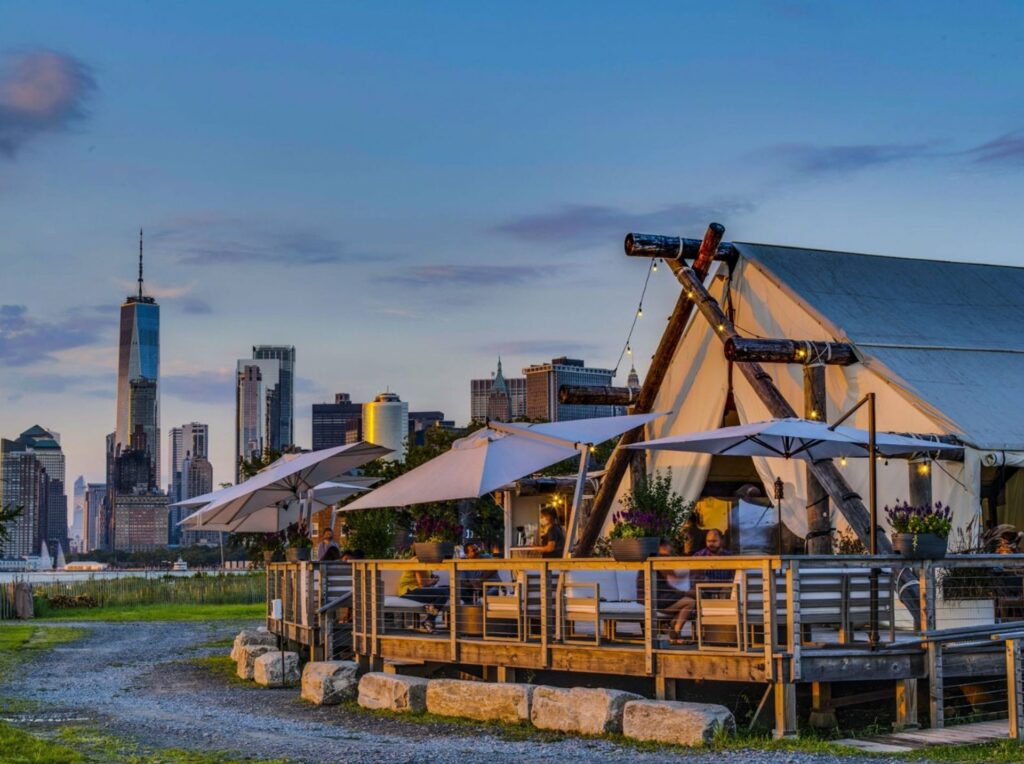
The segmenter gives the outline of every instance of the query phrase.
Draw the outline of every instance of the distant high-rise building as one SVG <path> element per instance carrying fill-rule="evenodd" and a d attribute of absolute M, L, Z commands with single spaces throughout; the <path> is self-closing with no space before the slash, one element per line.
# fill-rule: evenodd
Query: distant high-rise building
<path fill-rule="evenodd" d="M 257 345 L 252 348 L 253 360 L 275 360 L 279 363 L 278 390 L 278 404 L 269 422 L 269 445 L 273 450 L 282 451 L 295 444 L 294 433 L 294 388 L 296 351 L 294 346 L 272 345 Z"/>
<path fill-rule="evenodd" d="M 84 526 L 83 546 L 81 551 L 86 552 L 98 549 L 104 549 L 108 547 L 108 542 L 106 538 L 107 494 L 107 485 L 103 483 L 87 483 L 85 495 L 83 528 Z"/>
<path fill-rule="evenodd" d="M 81 552 L 83 540 L 85 536 L 85 511 L 84 513 L 85 503 L 86 482 L 83 475 L 79 475 L 75 482 L 73 488 L 72 516 L 68 533 L 69 537 L 69 545 L 74 552 Z"/>
<path fill-rule="evenodd" d="M 627 378 L 627 388 L 634 390 L 639 390 L 641 387 L 641 383 L 637 372 L 635 366 L 631 365 L 631 369 Z"/>
<path fill-rule="evenodd" d="M 489 418 L 489 408 L 491 404 L 491 394 L 497 377 L 501 374 L 509 405 L 509 414 L 504 419 L 521 419 L 527 417 L 527 408 L 526 379 L 522 377 L 504 377 L 501 368 L 501 362 L 499 357 L 498 364 L 498 371 L 488 379 L 471 379 L 471 395 L 470 416 L 473 421 L 484 421 Z"/>
<path fill-rule="evenodd" d="M 424 411 L 420 412 L 409 412 L 408 445 L 424 445 L 426 432 L 433 427 L 443 427 L 455 424 L 445 419 L 444 413 L 439 411 Z"/>
<path fill-rule="evenodd" d="M 362 403 L 352 403 L 349 393 L 337 393 L 334 403 L 312 404 L 312 450 L 319 450 L 357 442 L 361 439 Z"/>
<path fill-rule="evenodd" d="M 213 470 L 212 466 L 205 456 L 189 456 L 185 458 L 183 466 L 183 500 L 211 492 L 213 488 Z M 219 540 L 219 533 L 215 531 L 199 531 L 182 529 L 176 524 L 192 510 L 183 510 L 183 508 L 171 508 L 171 514 L 170 543 L 179 543 L 183 545 L 191 545 L 202 542 L 215 543 Z"/>
<path fill-rule="evenodd" d="M 150 453 L 154 461 L 153 471 L 158 485 L 160 481 L 159 356 L 159 307 L 154 298 L 143 295 L 142 233 L 140 229 L 138 291 L 136 295 L 128 296 L 121 306 L 117 389 L 116 394 L 117 418 L 114 442 L 114 451 L 129 449 L 131 439 L 140 424 L 147 433 Z M 151 383 L 151 388 L 144 386 L 145 381 Z"/>
<path fill-rule="evenodd" d="M 190 497 L 184 495 L 182 488 L 182 481 L 183 465 L 186 455 L 208 457 L 208 424 L 196 422 L 191 422 L 171 429 L 169 433 L 169 471 L 170 483 L 168 493 L 171 504 Z"/>
<path fill-rule="evenodd" d="M 382 458 L 389 460 L 405 461 L 409 424 L 409 416 L 408 403 L 402 401 L 396 393 L 387 392 L 378 394 L 373 402 L 364 403 L 362 407 L 363 440 L 392 449 L 393 453 Z"/>
<path fill-rule="evenodd" d="M 157 380 L 141 378 L 131 380 L 129 384 L 130 392 L 129 414 L 133 429 L 129 434 L 129 443 L 132 449 L 145 451 L 150 461 L 155 485 L 159 485 L 160 475 L 159 423 L 156 418 L 158 410 L 157 397 Z"/>
<path fill-rule="evenodd" d="M 168 497 L 160 491 L 135 493 L 117 493 L 114 508 L 114 549 L 125 552 L 148 551 L 168 545 Z"/>
<path fill-rule="evenodd" d="M 558 401 L 559 388 L 563 385 L 587 385 L 610 386 L 614 375 L 614 370 L 586 367 L 583 360 L 560 357 L 546 363 L 529 366 L 523 370 L 527 385 L 527 418 L 557 421 L 612 416 L 622 413 L 623 407 L 605 405 L 563 404 Z"/>
<path fill-rule="evenodd" d="M 273 445 L 272 424 L 277 417 L 280 406 L 280 361 L 271 359 L 239 359 L 237 363 L 236 388 L 236 450 L 235 481 L 239 481 L 241 476 L 239 460 L 259 457 L 268 449 L 281 450 Z"/>
<path fill-rule="evenodd" d="M 68 511 L 65 490 L 65 458 L 61 448 L 59 434 L 36 425 L 23 432 L 16 440 L 0 440 L 0 460 L 2 464 L 3 480 L 0 484 L 0 505 L 22 507 L 22 514 L 12 525 L 12 537 L 3 553 L 8 556 L 19 556 L 39 553 L 43 541 L 55 555 L 59 544 L 64 551 L 68 549 Z"/>

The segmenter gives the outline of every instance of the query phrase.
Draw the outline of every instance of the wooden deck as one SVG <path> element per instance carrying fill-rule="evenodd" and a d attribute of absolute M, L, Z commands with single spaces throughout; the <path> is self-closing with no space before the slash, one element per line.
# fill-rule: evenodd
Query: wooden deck
<path fill-rule="evenodd" d="M 913 563 L 894 557 L 778 557 L 654 558 L 643 563 L 620 563 L 607 559 L 539 560 L 462 560 L 430 565 L 413 561 L 358 561 L 351 566 L 351 597 L 342 619 L 335 613 L 319 614 L 328 595 L 320 583 L 329 572 L 311 563 L 273 566 L 267 597 L 283 599 L 285 618 L 267 622 L 271 630 L 308 647 L 313 656 L 330 655 L 324 634 L 341 627 L 351 638 L 351 652 L 368 668 L 431 674 L 448 670 L 512 682 L 524 672 L 552 672 L 567 675 L 606 675 L 650 680 L 650 694 L 669 699 L 682 692 L 679 680 L 764 684 L 777 736 L 792 736 L 797 730 L 797 687 L 811 686 L 810 718 L 834 716 L 834 708 L 858 702 L 842 685 L 873 683 L 879 688 L 859 696 L 876 702 L 889 697 L 896 725 L 907 729 L 919 725 L 918 684 L 930 687 L 921 711 L 938 731 L 949 715 L 942 694 L 958 682 L 985 677 L 1004 682 L 1010 672 L 1019 678 L 1017 639 L 979 642 L 977 638 L 929 642 L 938 622 L 945 626 L 963 610 L 941 600 L 942 582 L 951 569 L 1011 571 L 1015 583 L 1024 571 L 1024 556 L 980 556 Z M 657 611 L 659 571 L 688 571 L 694 580 L 716 581 L 693 615 L 690 644 L 671 644 L 666 637 L 666 615 Z M 442 579 L 438 613 L 396 594 L 398 578 L 408 570 L 428 570 Z M 991 620 L 1024 626 L 1024 609 L 993 600 L 980 610 Z M 871 569 L 879 571 L 879 643 L 873 647 L 868 642 Z M 1006 717 L 1023 710 L 1019 680 L 1003 690 Z M 486 570 L 490 595 L 469 588 Z"/>
<path fill-rule="evenodd" d="M 1009 732 L 1009 723 L 1005 720 L 971 723 L 948 727 L 907 731 L 865 738 L 848 738 L 836 740 L 837 744 L 857 749 L 866 753 L 889 754 L 907 753 L 930 746 L 941 745 L 971 745 L 1007 739 Z"/>

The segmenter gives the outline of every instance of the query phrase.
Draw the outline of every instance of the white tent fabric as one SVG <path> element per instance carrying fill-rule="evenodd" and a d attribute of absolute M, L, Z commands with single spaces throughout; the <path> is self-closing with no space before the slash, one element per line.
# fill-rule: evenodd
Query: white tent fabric
<path fill-rule="evenodd" d="M 687 327 L 653 407 L 676 412 L 648 426 L 647 435 L 651 439 L 720 427 L 728 391 L 728 367 L 720 342 L 703 316 L 696 314 Z M 759 264 L 741 256 L 732 275 L 730 298 L 738 331 L 750 337 L 791 337 L 816 340 L 847 340 L 840 328 L 827 320 Z M 833 421 L 870 391 L 876 393 L 878 428 L 885 431 L 948 434 L 962 434 L 948 417 L 906 387 L 877 358 L 870 357 L 849 367 L 826 366 L 827 419 Z M 983 453 L 966 447 L 964 463 L 936 461 L 931 469 L 933 498 L 953 508 L 955 525 L 962 527 L 980 515 L 980 473 Z M 796 534 L 806 534 L 806 464 L 793 460 L 758 457 L 752 460 L 766 487 L 780 477 L 784 484 L 783 520 Z M 697 499 L 705 483 L 711 459 L 709 455 L 662 451 L 649 454 L 648 472 L 672 466 L 673 488 L 686 498 Z M 879 506 L 909 498 L 909 472 L 907 462 L 895 460 L 878 465 Z M 797 364 L 763 364 L 784 397 L 802 414 L 803 369 Z M 734 400 L 742 424 L 769 419 L 771 415 L 741 373 L 732 374 Z M 851 459 L 841 468 L 852 488 L 866 498 L 868 494 L 866 461 Z M 725 280 L 709 276 L 711 294 L 724 303 Z M 846 423 L 859 429 L 868 426 L 865 407 Z M 1006 464 L 1024 456 L 1017 452 L 1005 452 Z M 846 526 L 833 510 L 834 525 Z M 625 479 L 618 498 L 630 487 Z"/>
<path fill-rule="evenodd" d="M 664 414 L 646 414 L 528 425 L 501 423 L 500 426 L 560 439 L 556 442 L 501 432 L 486 427 L 456 441 L 451 449 L 342 508 L 346 511 L 387 507 L 399 507 L 425 503 L 480 497 L 551 465 L 580 455 L 574 444 L 589 444 L 602 442 L 626 431 L 650 422 Z"/>

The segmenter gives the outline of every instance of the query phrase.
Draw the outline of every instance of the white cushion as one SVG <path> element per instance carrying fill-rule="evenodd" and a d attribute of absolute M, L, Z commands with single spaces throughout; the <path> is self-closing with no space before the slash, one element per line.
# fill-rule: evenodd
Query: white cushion
<path fill-rule="evenodd" d="M 629 602 L 618 601 L 620 602 L 603 602 L 599 605 L 602 616 L 628 616 L 643 615 L 645 611 L 643 603 L 635 601 Z"/>

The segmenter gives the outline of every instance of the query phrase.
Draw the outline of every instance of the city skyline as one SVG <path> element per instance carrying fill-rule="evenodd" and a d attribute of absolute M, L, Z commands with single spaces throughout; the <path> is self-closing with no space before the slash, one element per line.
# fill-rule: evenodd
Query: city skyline
<path fill-rule="evenodd" d="M 486 375 L 498 353 L 511 371 L 563 354 L 614 369 L 634 315 L 645 273 L 641 263 L 621 257 L 621 237 L 630 230 L 699 236 L 712 218 L 727 225 L 731 239 L 909 256 L 1024 264 L 1021 223 L 1013 205 L 1024 186 L 1024 107 L 1013 97 L 1024 81 L 1015 37 L 1024 9 L 994 10 L 983 30 L 971 9 L 949 3 L 892 11 L 883 28 L 856 8 L 828 3 L 749 5 L 743 14 L 712 6 L 651 5 L 644 23 L 667 29 L 729 28 L 731 55 L 711 37 L 657 52 L 622 44 L 621 30 L 636 23 L 631 11 L 603 5 L 553 8 L 542 25 L 521 9 L 509 8 L 499 22 L 467 4 L 390 14 L 380 7 L 308 7 L 284 29 L 268 9 L 165 12 L 100 3 L 87 8 L 42 2 L 8 8 L 0 34 L 0 113 L 17 119 L 0 120 L 0 220 L 5 278 L 0 287 L 0 415 L 10 434 L 41 421 L 61 431 L 70 474 L 104 481 L 104 439 L 115 419 L 119 301 L 135 288 L 134 242 L 139 226 L 146 228 L 146 285 L 161 308 L 160 422 L 209 422 L 216 483 L 233 478 L 234 362 L 257 343 L 293 343 L 302 361 L 295 384 L 296 443 L 310 445 L 310 406 L 343 389 L 365 402 L 390 385 L 417 409 L 440 409 L 461 425 L 470 419 L 464 381 Z M 631 347 L 641 378 L 679 288 L 665 268 L 652 278 Z M 640 120 L 633 103 L 661 103 L 661 120 Z M 194 43 L 188 61 L 179 54 L 183 36 Z M 613 382 L 626 384 L 627 358 Z"/>

